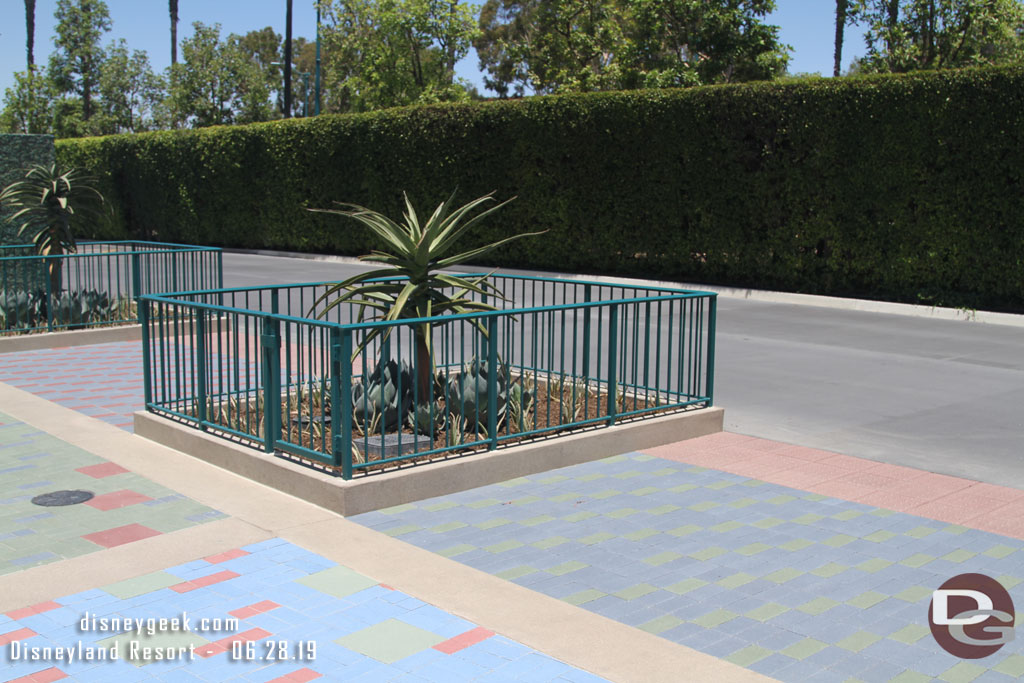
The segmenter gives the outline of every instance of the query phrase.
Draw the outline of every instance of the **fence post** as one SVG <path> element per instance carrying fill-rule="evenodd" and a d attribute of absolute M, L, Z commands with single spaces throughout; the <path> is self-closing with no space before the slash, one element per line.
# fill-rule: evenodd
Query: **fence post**
<path fill-rule="evenodd" d="M 711 293 L 710 298 L 709 318 L 708 327 L 708 343 L 707 366 L 706 378 L 707 386 L 708 406 L 713 405 L 714 393 L 715 346 L 716 334 L 717 304 L 717 293 Z"/>
<path fill-rule="evenodd" d="M 202 309 L 197 309 L 196 325 L 195 329 L 197 338 L 196 351 L 197 358 L 196 365 L 198 388 L 199 407 L 197 413 L 200 430 L 205 431 L 209 416 L 206 377 L 206 354 L 207 350 L 206 337 L 206 311 Z"/>
<path fill-rule="evenodd" d="M 279 321 L 271 315 L 263 316 L 263 328 L 261 338 L 263 375 L 264 385 L 263 389 L 264 409 L 263 413 L 264 421 L 264 450 L 269 453 L 273 452 L 277 438 L 280 434 L 280 424 L 281 398 L 279 385 L 280 379 L 280 328 Z"/>
<path fill-rule="evenodd" d="M 139 298 L 143 294 L 142 289 L 141 264 L 141 254 L 136 252 L 131 253 L 132 297 L 137 303 Z"/>
<path fill-rule="evenodd" d="M 342 467 L 342 478 L 348 480 L 352 478 L 352 414 L 353 408 L 351 400 L 352 392 L 352 329 L 331 328 L 331 360 L 332 366 L 331 389 L 332 445 L 333 465 Z"/>
<path fill-rule="evenodd" d="M 609 373 L 608 386 L 608 411 L 609 415 L 608 426 L 614 426 L 617 413 L 617 403 L 618 381 L 617 373 L 618 359 L 618 322 L 619 304 L 613 304 L 610 308 L 608 358 L 608 369 Z"/>
<path fill-rule="evenodd" d="M 144 382 L 144 409 L 148 411 L 152 402 L 152 393 L 150 333 L 149 328 L 150 319 L 149 310 L 149 300 L 140 300 L 137 306 L 137 310 L 141 327 L 142 353 L 143 378 Z"/>
<path fill-rule="evenodd" d="M 497 317 L 493 315 L 488 318 L 488 338 L 489 342 L 487 347 L 488 361 L 488 405 L 487 412 L 489 445 L 487 450 L 496 450 L 498 443 L 497 415 L 498 387 L 497 380 L 498 376 L 497 345 L 496 341 L 497 327 Z"/>
<path fill-rule="evenodd" d="M 43 262 L 46 266 L 44 269 L 44 274 L 46 298 L 47 322 L 47 328 L 50 333 L 54 330 L 53 317 L 53 301 L 52 280 L 50 276 L 50 271 L 54 266 L 54 261 L 49 257 L 43 257 Z M 56 267 L 60 267 L 59 261 Z"/>
<path fill-rule="evenodd" d="M 588 307 L 583 310 L 583 377 L 584 381 L 590 381 L 590 315 L 595 309 Z M 591 285 L 583 285 L 583 302 L 589 304 L 591 300 L 590 289 L 591 291 Z"/>

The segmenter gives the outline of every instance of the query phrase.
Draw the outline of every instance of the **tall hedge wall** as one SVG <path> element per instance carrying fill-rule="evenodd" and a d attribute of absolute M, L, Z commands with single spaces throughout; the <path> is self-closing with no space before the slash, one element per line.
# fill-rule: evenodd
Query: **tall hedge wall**
<path fill-rule="evenodd" d="M 58 157 L 102 175 L 105 192 L 117 210 L 114 232 L 213 245 L 359 254 L 374 246 L 365 231 L 347 219 L 303 211 L 345 200 L 400 214 L 402 189 L 419 205 L 433 207 L 457 186 L 464 201 L 496 189 L 498 198 L 519 198 L 483 224 L 470 241 L 490 240 L 515 231 L 549 229 L 548 235 L 520 241 L 493 256 L 492 263 L 513 267 L 626 274 L 710 283 L 1024 311 L 1024 69 L 984 69 L 870 78 L 549 97 L 468 105 L 416 108 L 231 127 L 58 141 Z"/>

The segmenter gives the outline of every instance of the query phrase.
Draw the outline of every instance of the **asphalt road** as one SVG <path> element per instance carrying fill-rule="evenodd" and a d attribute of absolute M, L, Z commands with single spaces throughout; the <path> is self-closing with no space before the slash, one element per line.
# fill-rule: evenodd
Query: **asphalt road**
<path fill-rule="evenodd" d="M 715 403 L 726 408 L 726 430 L 1024 489 L 1024 328 L 962 321 L 949 321 L 799 304 L 770 303 L 719 296 Z M 364 268 L 356 264 L 240 254 L 224 254 L 225 286 L 254 286 L 343 279 Z"/>

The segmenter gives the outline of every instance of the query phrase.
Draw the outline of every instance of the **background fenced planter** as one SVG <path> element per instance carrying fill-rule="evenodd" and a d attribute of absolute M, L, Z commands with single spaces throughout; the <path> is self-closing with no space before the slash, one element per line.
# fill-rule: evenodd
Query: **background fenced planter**
<path fill-rule="evenodd" d="M 124 324 L 139 322 L 136 301 L 140 295 L 196 289 L 206 289 L 223 286 L 222 252 L 217 248 L 150 242 L 119 241 L 115 242 L 78 242 L 76 253 L 47 256 L 37 255 L 32 245 L 0 246 L 0 333 L 39 332 Z M 60 272 L 61 291 L 54 291 L 48 273 L 52 263 Z"/>
<path fill-rule="evenodd" d="M 497 295 L 487 297 L 500 311 L 433 318 L 434 383 L 425 397 L 418 382 L 413 329 L 425 320 L 359 323 L 358 307 L 347 303 L 317 317 L 324 309 L 316 300 L 330 285 L 321 283 L 262 288 L 216 289 L 141 297 L 146 409 L 261 448 L 295 456 L 349 479 L 355 474 L 416 461 L 485 450 L 569 430 L 612 425 L 621 420 L 711 406 L 713 397 L 716 298 L 711 293 L 516 276 L 494 276 L 490 281 Z M 353 360 L 353 352 L 377 328 L 391 328 L 387 341 L 378 336 Z M 372 442 L 374 436 L 394 445 L 383 449 Z"/>

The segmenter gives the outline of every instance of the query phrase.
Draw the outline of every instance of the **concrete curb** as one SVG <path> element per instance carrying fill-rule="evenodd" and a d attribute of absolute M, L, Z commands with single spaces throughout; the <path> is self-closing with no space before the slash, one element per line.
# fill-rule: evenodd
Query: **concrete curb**
<path fill-rule="evenodd" d="M 291 461 L 196 429 L 182 423 L 142 411 L 134 414 L 135 434 L 342 515 L 348 516 L 457 492 L 550 470 L 722 431 L 724 411 L 720 406 L 646 419 L 475 455 L 345 481 Z"/>
<path fill-rule="evenodd" d="M 96 329 L 20 335 L 7 337 L 0 337 L 0 354 L 47 349 L 80 346 L 96 344 L 141 340 L 141 326 L 136 324 L 123 326 Z"/>

